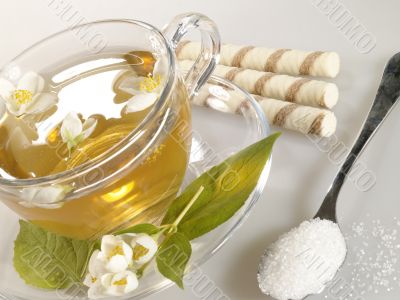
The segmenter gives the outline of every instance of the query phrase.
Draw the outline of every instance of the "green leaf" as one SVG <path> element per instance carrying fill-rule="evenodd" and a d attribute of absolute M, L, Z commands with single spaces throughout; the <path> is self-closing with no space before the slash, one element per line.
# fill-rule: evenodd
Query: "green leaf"
<path fill-rule="evenodd" d="M 65 289 L 75 283 L 81 282 L 85 274 L 88 261 L 95 247 L 95 242 L 75 240 L 67 238 L 48 232 L 33 224 L 25 221 L 20 221 L 20 231 L 14 245 L 14 267 L 26 284 L 39 288 L 48 289 Z"/>
<path fill-rule="evenodd" d="M 186 236 L 178 232 L 168 237 L 161 245 L 157 253 L 156 260 L 158 269 L 163 276 L 169 279 L 177 284 L 181 288 L 183 288 L 183 278 L 187 264 L 190 258 L 192 252 L 191 245 L 189 241 Z"/>
<path fill-rule="evenodd" d="M 172 224 L 178 217 L 190 201 L 202 185 L 204 190 L 191 208 L 179 224 L 178 231 L 185 234 L 191 240 L 201 236 L 214 229 L 228 220 L 242 207 L 254 189 L 265 166 L 270 156 L 274 143 L 281 133 L 276 133 L 252 145 L 232 156 L 222 163 L 212 168 L 191 183 L 179 197 L 172 203 L 161 224 Z"/>
<path fill-rule="evenodd" d="M 119 235 L 129 233 L 136 233 L 136 234 L 140 233 L 144 233 L 149 235 L 153 235 L 158 233 L 161 229 L 158 227 L 152 224 L 148 224 L 144 223 L 146 224 L 139 224 L 129 228 L 116 232 L 115 235 Z"/>

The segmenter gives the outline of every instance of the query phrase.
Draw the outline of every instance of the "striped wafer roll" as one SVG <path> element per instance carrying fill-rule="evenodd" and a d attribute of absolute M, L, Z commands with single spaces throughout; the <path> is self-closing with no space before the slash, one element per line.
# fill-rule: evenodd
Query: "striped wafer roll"
<path fill-rule="evenodd" d="M 259 102 L 270 124 L 276 126 L 286 129 L 293 130 L 305 134 L 312 134 L 324 137 L 328 137 L 335 133 L 337 121 L 333 112 L 323 109 L 305 106 L 274 99 L 254 95 L 255 99 Z M 200 91 L 198 96 L 193 98 L 194 104 L 209 107 L 222 112 L 244 114 L 249 107 L 245 107 L 247 103 L 242 94 L 237 93 L 233 91 L 229 91 L 220 86 L 207 84 Z"/>
<path fill-rule="evenodd" d="M 217 65 L 214 74 L 224 78 L 233 82 L 239 86 L 254 94 L 304 105 L 317 107 L 330 108 L 336 105 L 339 95 L 338 89 L 335 84 L 326 82 L 291 76 L 246 69 Z M 180 65 L 183 70 L 188 70 L 193 65 L 193 61 L 185 60 L 180 62 Z"/>
<path fill-rule="evenodd" d="M 272 49 L 260 47 L 248 46 L 241 46 L 229 44 L 222 45 L 220 60 L 220 64 L 228 66 L 245 68 L 268 72 L 289 74 L 292 75 L 304 75 L 328 77 L 332 78 L 336 77 L 339 72 L 340 66 L 340 60 L 339 55 L 335 52 L 330 52 L 316 51 L 314 52 L 290 49 Z M 178 46 L 177 51 L 178 58 L 182 60 L 195 60 L 198 56 L 200 52 L 200 44 L 195 42 L 185 41 Z"/>

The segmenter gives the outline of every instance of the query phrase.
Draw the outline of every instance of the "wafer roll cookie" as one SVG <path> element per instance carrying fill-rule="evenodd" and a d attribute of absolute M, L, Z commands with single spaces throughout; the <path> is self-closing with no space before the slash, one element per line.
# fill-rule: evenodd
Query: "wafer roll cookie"
<path fill-rule="evenodd" d="M 300 132 L 304 134 L 311 134 L 323 137 L 330 137 L 336 130 L 337 120 L 333 112 L 327 110 L 295 104 L 288 103 L 284 101 L 260 97 L 258 100 L 271 125 L 279 126 L 283 128 Z"/>
<path fill-rule="evenodd" d="M 335 106 L 338 100 L 339 96 L 338 88 L 335 84 L 331 83 L 303 78 L 258 71 L 224 66 L 218 64 L 213 74 L 224 78 L 233 82 L 251 93 L 275 99 L 283 100 L 309 106 L 328 108 Z M 181 69 L 188 70 L 193 65 L 193 61 L 184 60 L 180 62 Z"/>
<path fill-rule="evenodd" d="M 340 71 L 340 60 L 339 56 L 336 52 L 332 52 L 314 51 L 316 52 L 288 49 L 277 49 L 249 46 L 241 46 L 229 44 L 224 44 L 221 49 L 220 64 L 228 66 L 245 68 L 268 72 L 281 73 L 293 75 L 305 75 L 326 77 L 335 78 Z M 178 46 L 177 51 L 178 58 L 182 60 L 195 60 L 198 56 L 200 52 L 200 44 L 195 42 L 185 41 Z"/>
<path fill-rule="evenodd" d="M 330 111 L 318 108 L 304 106 L 283 101 L 254 95 L 255 99 L 259 102 L 270 124 L 276 126 L 286 129 L 296 131 L 305 134 L 312 134 L 324 137 L 330 137 L 336 130 L 337 121 L 335 115 Z M 232 113 L 245 114 L 248 107 L 246 107 L 247 101 L 243 99 L 243 95 L 232 91 L 228 91 L 219 86 L 208 84 L 201 89 L 199 95 L 194 98 L 194 104 L 209 107 L 213 109 L 227 113 Z"/>

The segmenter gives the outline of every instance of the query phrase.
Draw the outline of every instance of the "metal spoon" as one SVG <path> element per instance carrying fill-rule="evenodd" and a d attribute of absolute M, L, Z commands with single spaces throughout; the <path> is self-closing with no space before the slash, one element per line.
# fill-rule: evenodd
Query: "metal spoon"
<path fill-rule="evenodd" d="M 337 224 L 336 207 L 339 194 L 348 174 L 353 166 L 355 162 L 378 129 L 394 106 L 400 98 L 400 53 L 398 53 L 390 59 L 385 68 L 377 94 L 363 127 L 354 145 L 335 178 L 319 210 L 314 218 L 327 219 Z M 259 272 L 259 277 L 262 266 L 263 258 L 260 263 Z M 267 256 L 268 252 L 266 252 L 263 257 Z M 259 282 L 261 290 L 261 282 Z"/>
<path fill-rule="evenodd" d="M 348 174 L 353 166 L 355 162 L 367 145 L 399 99 L 400 93 L 400 53 L 397 53 L 390 59 L 385 68 L 379 88 L 376 97 L 361 131 L 355 143 L 336 176 L 319 210 L 314 218 L 327 219 L 337 223 L 336 207 L 339 194 Z"/>

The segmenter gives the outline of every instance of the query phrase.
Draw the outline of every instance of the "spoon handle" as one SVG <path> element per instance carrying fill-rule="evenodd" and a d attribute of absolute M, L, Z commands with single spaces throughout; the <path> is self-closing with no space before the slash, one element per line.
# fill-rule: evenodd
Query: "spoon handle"
<path fill-rule="evenodd" d="M 337 221 L 336 212 L 336 204 L 342 186 L 346 179 L 347 175 L 353 166 L 355 162 L 382 123 L 399 99 L 400 93 L 400 53 L 396 53 L 390 60 L 385 69 L 380 86 L 377 93 L 376 97 L 361 131 L 355 143 L 337 174 L 315 218 L 328 219 L 335 222 Z"/>

